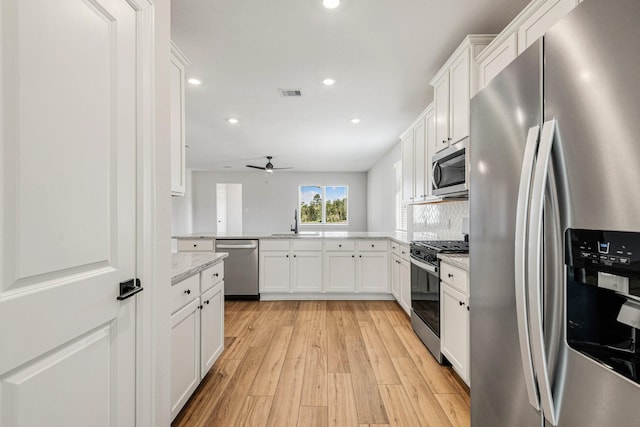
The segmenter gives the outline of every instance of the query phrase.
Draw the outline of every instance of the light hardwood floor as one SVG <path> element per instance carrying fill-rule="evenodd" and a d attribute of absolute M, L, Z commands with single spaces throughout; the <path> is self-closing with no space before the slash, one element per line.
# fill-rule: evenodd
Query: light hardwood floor
<path fill-rule="evenodd" d="M 470 426 L 470 403 L 468 390 L 451 369 L 439 365 L 412 331 L 408 317 L 395 301 L 298 301 L 246 302 L 234 301 L 225 303 L 225 351 L 172 425 L 176 426 L 355 426 L 359 427 L 370 426 Z"/>

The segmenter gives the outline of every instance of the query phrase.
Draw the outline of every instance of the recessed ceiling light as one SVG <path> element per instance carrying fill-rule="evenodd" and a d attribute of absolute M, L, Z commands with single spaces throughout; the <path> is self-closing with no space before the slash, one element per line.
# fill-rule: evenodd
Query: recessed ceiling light
<path fill-rule="evenodd" d="M 335 80 L 331 78 L 326 78 L 322 81 L 324 85 L 330 86 L 334 84 L 335 82 Z"/>
<path fill-rule="evenodd" d="M 329 9 L 333 9 L 337 8 L 340 4 L 340 0 L 323 0 L 322 3 L 325 8 Z"/>
<path fill-rule="evenodd" d="M 360 119 L 356 118 L 352 118 L 350 121 L 352 122 L 350 123 L 356 124 L 360 123 Z"/>
<path fill-rule="evenodd" d="M 201 80 L 194 78 L 190 78 L 187 80 L 189 84 L 196 85 L 200 85 L 202 83 Z"/>
<path fill-rule="evenodd" d="M 226 120 L 231 124 L 236 124 L 240 121 L 237 118 L 231 117 Z"/>

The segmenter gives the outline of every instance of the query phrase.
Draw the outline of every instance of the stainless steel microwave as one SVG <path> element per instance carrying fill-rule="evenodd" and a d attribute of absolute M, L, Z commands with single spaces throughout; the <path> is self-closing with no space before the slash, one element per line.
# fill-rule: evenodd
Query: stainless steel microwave
<path fill-rule="evenodd" d="M 468 185 L 469 170 L 468 153 L 468 143 L 469 139 L 468 137 L 435 154 L 432 158 L 432 183 L 433 189 L 432 194 L 438 196 L 450 196 L 463 197 L 468 195 L 469 186 Z"/>

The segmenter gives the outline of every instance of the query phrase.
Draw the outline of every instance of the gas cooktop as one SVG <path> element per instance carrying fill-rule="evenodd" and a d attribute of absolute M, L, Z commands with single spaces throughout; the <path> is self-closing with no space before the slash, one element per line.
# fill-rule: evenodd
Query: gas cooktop
<path fill-rule="evenodd" d="M 417 247 L 426 250 L 439 253 L 469 253 L 469 243 L 465 241 L 415 241 L 410 244 L 414 247 Z"/>

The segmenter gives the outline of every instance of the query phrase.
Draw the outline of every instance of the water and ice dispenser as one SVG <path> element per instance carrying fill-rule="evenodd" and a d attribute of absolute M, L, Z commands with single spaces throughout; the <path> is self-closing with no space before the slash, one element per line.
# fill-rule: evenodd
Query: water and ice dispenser
<path fill-rule="evenodd" d="M 640 326 L 640 233 L 595 230 L 567 229 L 565 237 L 565 262 L 567 266 L 566 319 L 567 341 L 570 347 L 602 364 L 635 382 L 640 384 L 640 350 L 638 341 Z"/>

